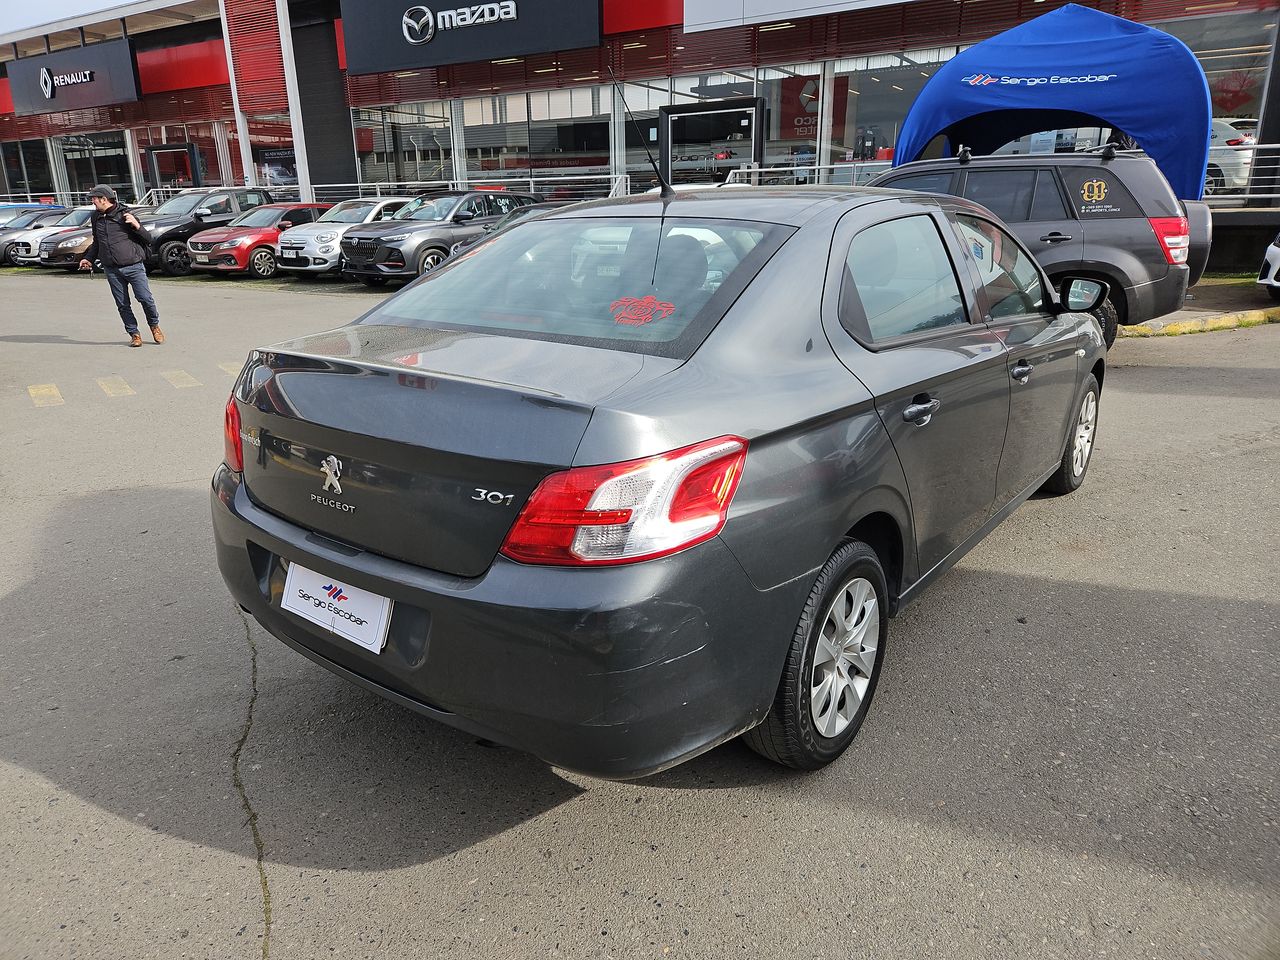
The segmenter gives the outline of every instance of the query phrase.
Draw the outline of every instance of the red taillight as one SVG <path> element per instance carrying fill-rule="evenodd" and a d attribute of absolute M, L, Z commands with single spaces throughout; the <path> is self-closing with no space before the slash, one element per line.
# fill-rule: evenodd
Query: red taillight
<path fill-rule="evenodd" d="M 1254 138 L 1246 136 L 1229 139 L 1225 141 L 1226 145 L 1233 147 L 1251 145 L 1255 143 Z"/>
<path fill-rule="evenodd" d="M 615 464 L 574 468 L 548 477 L 535 490 L 506 538 L 501 552 L 509 558 L 528 563 L 582 566 L 630 563 L 669 555 L 715 537 L 722 529 L 739 482 L 747 450 L 747 441 L 736 437 L 722 437 L 645 459 Z"/>
<path fill-rule="evenodd" d="M 1150 218 L 1149 222 L 1159 242 L 1169 264 L 1184 264 L 1188 261 L 1190 238 L 1187 218 L 1183 217 L 1171 217 L 1169 218 Z"/>
<path fill-rule="evenodd" d="M 241 430 L 241 424 L 240 415 L 233 395 L 229 399 L 225 409 L 224 430 L 224 459 L 228 467 L 235 472 L 243 472 L 243 454 L 240 436 Z"/>

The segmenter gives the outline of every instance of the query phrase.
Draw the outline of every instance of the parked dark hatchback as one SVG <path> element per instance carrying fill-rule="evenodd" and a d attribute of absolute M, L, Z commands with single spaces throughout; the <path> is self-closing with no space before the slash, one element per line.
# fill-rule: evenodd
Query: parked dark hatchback
<path fill-rule="evenodd" d="M 1088 276 L 1109 284 L 1110 296 L 1097 313 L 1108 347 L 1114 341 L 1118 326 L 1140 324 L 1182 308 L 1188 286 L 1197 282 L 1207 263 L 1212 234 L 1209 208 L 1200 202 L 1180 201 L 1155 163 L 1142 153 L 1084 153 L 974 157 L 967 162 L 955 158 L 906 164 L 873 180 L 871 185 L 897 189 L 910 189 L 961 196 L 984 205 L 1002 219 L 1040 262 L 1055 285 L 1068 276 Z"/>
<path fill-rule="evenodd" d="M 367 285 L 381 285 L 389 279 L 411 280 L 433 270 L 447 259 L 454 244 L 480 237 L 488 226 L 522 206 L 537 202 L 535 196 L 507 191 L 449 191 L 419 196 L 396 212 L 390 220 L 357 226 L 346 232 L 341 241 L 344 274 L 355 277 Z"/>
<path fill-rule="evenodd" d="M 182 191 L 160 205 L 153 213 L 140 217 L 140 221 L 150 238 L 151 246 L 148 267 L 158 267 L 168 274 L 178 276 L 191 274 L 192 263 L 187 241 L 195 234 L 208 229 L 226 225 L 244 212 L 274 200 L 269 192 L 258 188 L 197 188 Z"/>
<path fill-rule="evenodd" d="M 611 778 L 636 777 L 677 763 L 740 734 L 760 753 L 797 768 L 821 767 L 847 748 L 865 717 L 884 659 L 889 619 L 1040 487 L 1067 493 L 1083 482 L 1092 449 L 1106 352 L 1094 318 L 1064 309 L 1031 256 L 985 209 L 961 200 L 886 191 L 803 188 L 645 196 L 580 204 L 518 224 L 444 265 L 348 326 L 252 352 L 227 405 L 225 461 L 213 475 L 212 508 L 219 566 L 235 600 L 273 634 L 330 671 L 426 715 L 573 769 Z M 1092 308 L 1107 292 L 1100 283 L 1073 284 L 1074 308 Z"/>

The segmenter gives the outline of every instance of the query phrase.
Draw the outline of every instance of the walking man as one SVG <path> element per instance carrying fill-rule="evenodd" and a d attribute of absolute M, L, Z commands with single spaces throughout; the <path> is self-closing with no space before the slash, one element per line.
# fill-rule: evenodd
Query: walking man
<path fill-rule="evenodd" d="M 89 196 L 95 210 L 91 218 L 93 242 L 78 265 L 80 270 L 91 270 L 95 259 L 101 260 L 112 294 L 130 340 L 130 347 L 141 347 L 143 342 L 129 296 L 130 287 L 142 307 L 155 343 L 164 343 L 165 337 L 159 326 L 159 314 L 148 283 L 145 264 L 149 246 L 149 238 L 134 215 L 118 202 L 116 192 L 106 185 L 97 185 L 90 191 Z"/>

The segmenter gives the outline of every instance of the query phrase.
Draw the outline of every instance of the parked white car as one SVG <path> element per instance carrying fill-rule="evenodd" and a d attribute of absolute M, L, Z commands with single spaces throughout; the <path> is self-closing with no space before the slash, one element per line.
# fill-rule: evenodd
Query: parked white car
<path fill-rule="evenodd" d="M 1273 300 L 1280 301 L 1280 235 L 1278 235 L 1265 250 L 1263 264 L 1259 272 L 1257 283 L 1265 289 Z"/>
<path fill-rule="evenodd" d="M 1208 166 L 1205 181 L 1205 195 L 1210 196 L 1218 194 L 1243 192 L 1248 186 L 1254 152 L 1253 147 L 1255 141 L 1253 136 L 1235 128 L 1229 121 L 1214 119 L 1212 123 Z"/>
<path fill-rule="evenodd" d="M 342 201 L 323 213 L 316 221 L 291 228 L 280 234 L 278 266 L 281 270 L 302 274 L 338 273 L 341 269 L 341 238 L 348 230 L 357 225 L 390 219 L 392 214 L 411 201 L 413 197 L 367 197 Z"/>
<path fill-rule="evenodd" d="M 39 261 L 39 250 L 41 240 L 53 234 L 86 225 L 95 209 L 91 206 L 76 207 L 52 225 L 23 231 L 9 238 L 7 256 L 10 263 L 22 266 L 36 265 Z"/>

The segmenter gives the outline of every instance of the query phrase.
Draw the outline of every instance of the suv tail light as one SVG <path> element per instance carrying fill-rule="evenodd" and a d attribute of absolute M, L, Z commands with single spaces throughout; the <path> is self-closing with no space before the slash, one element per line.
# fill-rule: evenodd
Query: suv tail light
<path fill-rule="evenodd" d="M 1188 261 L 1190 238 L 1187 218 L 1183 217 L 1172 217 L 1168 218 L 1150 218 L 1149 222 L 1158 240 L 1169 264 L 1184 264 Z"/>
<path fill-rule="evenodd" d="M 527 563 L 577 566 L 631 563 L 669 555 L 715 537 L 723 527 L 745 463 L 747 440 L 727 435 L 649 458 L 615 464 L 573 468 L 547 477 L 531 495 L 500 550 L 508 558 Z"/>
<path fill-rule="evenodd" d="M 224 424 L 224 461 L 231 470 L 238 473 L 243 472 L 243 454 L 240 436 L 241 430 L 241 421 L 234 394 L 229 399 L 226 406 Z"/>

